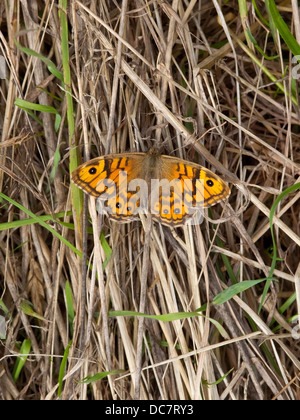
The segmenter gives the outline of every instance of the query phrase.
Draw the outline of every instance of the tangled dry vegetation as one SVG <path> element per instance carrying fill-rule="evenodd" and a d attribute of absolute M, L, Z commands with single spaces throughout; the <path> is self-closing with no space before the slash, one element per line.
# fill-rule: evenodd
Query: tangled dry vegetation
<path fill-rule="evenodd" d="M 179 399 L 299 399 L 299 356 L 298 317 L 300 300 L 299 263 L 300 228 L 299 223 L 299 191 L 295 186 L 279 201 L 274 218 L 274 243 L 270 229 L 270 210 L 279 194 L 298 182 L 300 171 L 298 80 L 293 74 L 292 54 L 280 36 L 267 24 L 271 21 L 263 1 L 245 2 L 248 9 L 242 17 L 242 1 L 190 0 L 56 1 L 25 0 L 0 3 L 1 87 L 1 167 L 0 296 L 1 300 L 0 391 L 2 399 Z M 98 219 L 94 201 L 89 199 L 87 209 L 82 194 L 74 185 L 70 188 L 70 172 L 85 160 L 108 152 L 145 151 L 155 144 L 164 154 L 180 157 L 210 167 L 230 184 L 231 194 L 227 203 L 213 207 L 200 226 L 189 226 L 173 229 L 154 223 L 150 233 L 142 222 L 120 224 Z M 276 2 L 279 11 L 299 43 L 300 35 L 296 1 Z M 239 293 L 218 306 L 213 300 L 219 293 L 236 283 Z M 241 282 L 269 277 L 272 260 L 276 263 L 271 282 L 260 282 L 241 292 Z M 139 318 L 132 311 L 153 316 Z"/>

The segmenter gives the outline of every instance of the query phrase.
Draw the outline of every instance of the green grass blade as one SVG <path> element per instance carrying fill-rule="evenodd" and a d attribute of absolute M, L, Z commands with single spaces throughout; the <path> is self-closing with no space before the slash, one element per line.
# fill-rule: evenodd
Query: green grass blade
<path fill-rule="evenodd" d="M 297 183 L 289 187 L 280 194 L 275 201 L 270 210 L 270 228 L 273 245 L 273 256 L 271 265 L 268 277 L 265 285 L 260 304 L 258 312 L 260 312 L 264 302 L 270 286 L 271 282 L 273 278 L 273 274 L 276 266 L 277 256 L 277 250 L 273 227 L 273 220 L 275 212 L 276 209 L 280 201 L 287 195 L 296 190 L 300 189 L 300 183 Z"/>
<path fill-rule="evenodd" d="M 116 370 L 108 372 L 100 372 L 92 376 L 90 375 L 87 376 L 80 381 L 75 381 L 78 383 L 84 384 L 88 384 L 93 383 L 106 377 L 109 375 L 114 375 L 125 372 L 125 370 L 118 369 L 120 370 Z"/>
<path fill-rule="evenodd" d="M 12 375 L 14 381 L 16 382 L 27 359 L 31 349 L 31 342 L 29 339 L 25 339 L 22 344 L 20 350 L 20 356 L 17 357 L 14 367 Z"/>
<path fill-rule="evenodd" d="M 68 12 L 68 0 L 59 0 L 59 14 L 61 30 L 61 44 L 62 54 L 63 74 L 63 78 L 65 86 L 67 109 L 67 116 L 69 137 L 70 157 L 70 164 L 69 169 L 71 174 L 79 165 L 78 151 L 76 147 L 75 129 L 74 110 L 71 87 L 72 83 L 70 64 L 68 33 L 68 20 L 67 16 Z M 71 196 L 73 207 L 75 210 L 78 228 L 81 229 L 81 218 L 83 202 L 83 192 L 72 183 L 71 184 Z M 82 236 L 81 231 L 79 236 Z"/>
<path fill-rule="evenodd" d="M 217 295 L 215 297 L 212 303 L 216 305 L 219 305 L 224 303 L 232 298 L 236 295 L 241 293 L 250 288 L 262 282 L 268 280 L 265 278 L 261 279 L 255 280 L 246 280 L 228 287 L 228 288 Z"/>
<path fill-rule="evenodd" d="M 1 298 L 0 300 L 0 307 L 5 314 L 10 317 L 10 313 L 9 310 Z"/>
<path fill-rule="evenodd" d="M 52 183 L 55 177 L 56 172 L 60 162 L 61 158 L 60 149 L 60 145 L 58 144 L 55 151 L 54 156 L 53 166 L 50 175 L 50 182 Z"/>
<path fill-rule="evenodd" d="M 69 323 L 71 336 L 73 335 L 73 324 L 75 316 L 74 306 L 73 302 L 72 293 L 69 281 L 66 281 L 65 288 L 65 293 L 67 310 Z"/>
<path fill-rule="evenodd" d="M 268 27 L 270 26 L 268 21 L 265 19 L 264 18 L 262 14 L 260 12 L 256 4 L 255 0 L 252 0 L 252 3 L 256 13 L 259 18 L 263 23 L 265 25 Z"/>
<path fill-rule="evenodd" d="M 81 257 L 82 255 L 80 251 L 72 244 L 62 236 L 46 223 L 43 221 L 41 217 L 37 216 L 28 209 L 23 206 L 14 200 L 4 194 L 0 192 L 0 197 L 1 197 L 9 202 L 18 208 L 38 223 L 45 228 L 60 240 L 79 256 Z"/>
<path fill-rule="evenodd" d="M 24 109 L 37 110 L 35 111 L 46 112 L 55 114 L 59 114 L 58 113 L 55 108 L 51 106 L 38 104 L 34 103 L 18 98 L 17 98 L 14 103 L 17 106 Z"/>
<path fill-rule="evenodd" d="M 66 216 L 72 216 L 72 212 L 70 211 L 68 212 L 62 212 L 56 213 L 55 212 L 54 217 L 51 215 L 44 215 L 38 216 L 38 221 L 36 217 L 35 218 L 31 218 L 15 220 L 11 222 L 0 223 L 0 231 L 17 228 L 24 226 L 33 224 L 42 221 L 46 222 L 47 221 L 52 221 L 60 224 L 69 228 L 73 228 L 74 230 L 74 225 L 73 225 L 69 223 L 65 223 L 58 220 L 56 219 L 62 218 Z"/>
<path fill-rule="evenodd" d="M 193 312 L 179 312 L 160 315 L 150 315 L 138 312 L 132 311 L 109 311 L 109 317 L 122 316 L 134 316 L 143 317 L 160 321 L 165 322 L 169 322 L 199 316 L 203 317 L 207 319 L 217 328 L 219 332 L 224 338 L 228 339 L 229 337 L 227 333 L 221 324 L 215 320 L 195 311 Z"/>
<path fill-rule="evenodd" d="M 72 344 L 72 339 L 67 346 L 64 352 L 63 358 L 60 366 L 59 375 L 59 380 L 58 393 L 58 397 L 60 397 L 62 389 L 63 379 L 66 367 L 68 357 L 71 344 Z"/>
<path fill-rule="evenodd" d="M 60 80 L 63 81 L 63 77 L 62 73 L 58 70 L 54 63 L 49 59 L 41 54 L 29 48 L 28 48 L 21 46 L 15 39 L 15 43 L 18 49 L 19 49 L 23 52 L 31 56 L 38 58 L 44 62 L 47 66 L 48 70 L 56 77 Z"/>
<path fill-rule="evenodd" d="M 27 300 L 23 300 L 21 304 L 21 308 L 22 312 L 29 316 L 31 316 L 40 320 L 45 321 L 47 320 L 42 316 L 36 312 L 35 311 L 33 308 L 32 304 L 28 301 Z"/>
<path fill-rule="evenodd" d="M 106 257 L 105 261 L 103 263 L 103 269 L 104 271 L 110 259 L 112 254 L 112 250 L 107 241 L 106 240 L 106 239 L 103 232 L 101 232 L 100 237 L 100 242 L 103 249 L 105 253 Z"/>
<path fill-rule="evenodd" d="M 292 34 L 289 29 L 279 12 L 274 1 L 275 0 L 267 0 L 266 2 L 266 6 L 268 10 L 274 24 L 280 35 L 285 42 L 288 47 L 291 51 L 294 56 L 299 56 L 300 56 L 300 50 L 300 46 Z M 297 62 L 300 62 L 300 57 L 299 57 Z"/>
<path fill-rule="evenodd" d="M 210 383 L 203 379 L 201 381 L 203 385 L 208 386 L 212 386 L 217 385 L 223 381 L 234 369 L 235 368 L 232 368 L 220 378 L 217 381 Z"/>
<path fill-rule="evenodd" d="M 55 114 L 55 130 L 58 131 L 61 121 L 61 117 L 54 107 L 50 106 L 33 103 L 19 98 L 17 98 L 14 103 L 15 105 L 29 113 L 33 118 L 37 119 L 37 117 L 30 111 L 32 110 L 41 112 L 45 112 Z M 39 119 L 37 120 L 41 123 Z"/>
<path fill-rule="evenodd" d="M 272 56 L 268 56 L 259 46 L 256 40 L 251 33 L 250 29 L 248 28 L 247 27 L 247 32 L 249 37 L 251 41 L 255 47 L 265 59 L 270 60 L 274 60 L 278 58 L 280 56 L 278 55 Z"/>

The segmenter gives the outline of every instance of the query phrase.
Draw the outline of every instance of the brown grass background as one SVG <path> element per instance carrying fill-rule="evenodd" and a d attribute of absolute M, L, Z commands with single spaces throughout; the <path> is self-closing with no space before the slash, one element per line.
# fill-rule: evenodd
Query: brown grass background
<path fill-rule="evenodd" d="M 29 217 L 21 210 L 2 198 L 0 213 L 0 314 L 6 322 L 6 337 L 0 341 L 0 398 L 5 399 L 57 399 L 60 367 L 65 350 L 72 339 L 63 377 L 61 399 L 145 399 L 182 400 L 299 399 L 299 342 L 292 333 L 298 328 L 296 316 L 299 312 L 299 255 L 300 235 L 298 190 L 281 200 L 274 222 L 278 258 L 274 275 L 278 281 L 272 283 L 262 311 L 258 311 L 263 282 L 219 306 L 212 304 L 213 298 L 234 281 L 254 280 L 268 276 L 273 251 L 269 222 L 270 209 L 279 193 L 299 180 L 299 104 L 292 101 L 292 55 L 279 36 L 275 42 L 268 28 L 258 17 L 250 1 L 245 19 L 241 18 L 238 2 L 196 1 L 183 0 L 165 1 L 70 1 L 67 8 L 71 85 L 65 86 L 49 72 L 44 62 L 18 49 L 14 41 L 47 57 L 62 71 L 62 32 L 59 13 L 61 8 L 57 1 L 25 0 L 0 3 L 0 54 L 5 58 L 6 76 L 0 80 L 0 124 L 1 128 L 0 169 L 0 188 L 2 192 L 38 216 L 63 212 L 57 222 L 46 222 L 87 256 L 92 268 L 86 269 L 81 257 L 38 222 L 15 228 L 8 223 Z M 85 160 L 108 152 L 147 151 L 154 144 L 165 154 L 180 157 L 209 167 L 230 183 L 232 193 L 227 204 L 213 207 L 208 217 L 224 221 L 213 224 L 206 218 L 200 226 L 172 229 L 155 224 L 149 233 L 146 223 L 116 224 L 105 218 L 98 220 L 94 200 L 88 200 L 88 211 L 83 211 L 82 194 L 76 198 L 77 214 L 70 194 L 70 170 Z M 152 315 L 194 311 L 207 303 L 204 314 L 221 324 L 226 332 L 222 334 L 208 318 L 196 316 L 169 322 L 133 316 L 109 316 L 108 311 L 140 311 Z M 54 107 L 63 120 L 56 132 L 54 114 L 35 111 L 42 124 L 13 103 L 16 98 Z M 277 2 L 281 14 L 299 42 L 300 38 L 296 2 Z M 30 353 L 17 380 L 12 375 L 23 340 L 31 340 Z M 74 110 L 75 133 L 71 137 L 66 97 L 67 88 L 71 91 Z M 100 228 L 112 251 L 108 266 L 101 270 L 106 256 L 99 239 Z M 70 285 L 75 318 L 70 325 L 66 301 L 66 283 Z M 87 384 L 77 381 L 100 372 L 114 372 L 103 379 Z M 245 35 L 247 26 L 260 47 L 272 60 L 266 60 Z M 61 153 L 54 179 L 49 178 L 57 149 Z M 264 2 L 256 1 L 259 11 L 268 20 Z M 23 305 L 29 300 L 35 313 L 28 312 Z"/>

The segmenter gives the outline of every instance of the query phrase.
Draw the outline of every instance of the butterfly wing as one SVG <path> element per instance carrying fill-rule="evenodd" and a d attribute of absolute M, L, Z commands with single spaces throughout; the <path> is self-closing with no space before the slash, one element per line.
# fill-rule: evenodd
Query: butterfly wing
<path fill-rule="evenodd" d="M 141 170 L 143 167 L 143 159 L 147 156 L 143 153 L 130 153 L 126 154 L 106 155 L 94 159 L 81 165 L 72 173 L 71 178 L 74 183 L 86 193 L 100 199 L 98 207 L 100 211 L 104 210 L 112 219 L 120 221 L 129 221 L 137 219 L 137 210 L 139 203 L 138 197 L 135 197 L 135 192 L 127 189 L 130 182 L 137 178 L 142 178 Z"/>
<path fill-rule="evenodd" d="M 162 161 L 160 178 L 167 179 L 172 186 L 169 197 L 168 194 L 161 192 L 159 199 L 159 211 L 154 219 L 168 225 L 179 226 L 183 224 L 189 219 L 193 217 L 201 208 L 212 206 L 225 199 L 229 196 L 230 190 L 226 182 L 209 170 L 199 165 L 179 159 L 166 156 L 161 156 Z"/>

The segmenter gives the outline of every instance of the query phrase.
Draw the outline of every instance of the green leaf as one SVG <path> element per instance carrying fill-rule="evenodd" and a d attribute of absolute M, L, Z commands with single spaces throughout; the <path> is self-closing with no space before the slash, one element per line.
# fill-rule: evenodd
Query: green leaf
<path fill-rule="evenodd" d="M 271 265 L 267 280 L 264 289 L 261 299 L 259 308 L 258 313 L 260 312 L 263 305 L 270 286 L 271 282 L 273 279 L 273 274 L 275 269 L 277 258 L 277 250 L 273 227 L 273 218 L 277 207 L 280 202 L 285 196 L 298 189 L 300 189 L 300 183 L 297 183 L 289 187 L 280 194 L 275 201 L 270 210 L 270 229 L 272 238 L 273 246 L 273 256 Z"/>
<path fill-rule="evenodd" d="M 25 219 L 21 219 L 12 221 L 13 222 L 0 223 L 0 231 L 1 231 L 14 228 L 18 228 L 22 226 L 24 226 L 29 225 L 40 222 L 35 218 L 29 218 Z M 41 220 L 45 222 L 48 221 L 54 221 L 61 224 L 61 225 L 66 226 L 69 228 L 73 228 L 75 227 L 71 224 L 65 223 L 58 220 L 53 219 L 53 217 L 58 218 L 63 218 L 66 216 L 72 216 L 72 212 L 70 211 L 66 213 L 64 212 L 55 213 L 52 217 L 52 215 L 44 215 L 38 216 L 39 220 Z M 17 249 L 16 247 L 15 250 Z"/>
<path fill-rule="evenodd" d="M 235 369 L 233 368 L 229 370 L 229 371 L 216 381 L 211 383 L 208 383 L 206 380 L 202 379 L 202 381 L 201 381 L 203 385 L 208 386 L 218 385 L 220 383 Z"/>
<path fill-rule="evenodd" d="M 65 293 L 67 309 L 68 317 L 70 328 L 71 335 L 73 335 L 73 324 L 75 316 L 75 314 L 73 302 L 72 293 L 69 281 L 66 281 L 65 288 Z"/>
<path fill-rule="evenodd" d="M 41 125 L 42 125 L 42 121 L 41 120 L 37 118 L 35 114 L 30 111 L 32 110 L 41 112 L 45 112 L 55 114 L 55 128 L 56 132 L 58 131 L 61 121 L 61 117 L 54 107 L 51 106 L 38 104 L 34 103 L 18 98 L 17 98 L 14 103 L 15 105 L 24 110 L 30 115 Z"/>
<path fill-rule="evenodd" d="M 138 316 L 156 320 L 164 322 L 169 322 L 199 316 L 203 317 L 207 319 L 217 328 L 219 332 L 224 338 L 228 339 L 229 337 L 227 333 L 221 324 L 215 320 L 204 315 L 198 312 L 182 312 L 172 313 L 160 315 L 148 315 L 143 313 L 132 311 L 110 311 L 108 315 L 111 317 L 118 316 Z"/>
<path fill-rule="evenodd" d="M 270 60 L 278 59 L 279 55 L 272 56 L 268 56 L 259 46 L 256 40 L 251 33 L 250 29 L 248 28 L 247 27 L 247 32 L 249 37 L 251 41 L 255 47 L 265 59 Z"/>
<path fill-rule="evenodd" d="M 75 381 L 78 383 L 85 384 L 89 384 L 95 382 L 104 378 L 108 376 L 109 375 L 113 375 L 126 372 L 124 371 L 126 370 L 119 369 L 121 370 L 116 370 L 109 372 L 101 372 L 94 375 L 93 376 L 89 375 L 84 378 L 80 381 Z"/>
<path fill-rule="evenodd" d="M 0 199 L 1 197 L 9 202 L 18 208 L 33 219 L 38 223 L 45 228 L 60 240 L 66 245 L 73 251 L 82 258 L 82 255 L 80 251 L 72 244 L 62 236 L 46 223 L 44 222 L 42 217 L 37 216 L 28 209 L 23 206 L 14 200 L 4 194 L 0 192 Z M 53 218 L 51 219 L 55 222 Z"/>
<path fill-rule="evenodd" d="M 268 27 L 270 26 L 268 22 L 263 16 L 260 12 L 256 4 L 255 0 L 252 0 L 252 3 L 257 15 L 258 15 L 259 18 L 263 23 L 265 25 Z"/>
<path fill-rule="evenodd" d="M 49 71 L 56 77 L 61 81 L 63 81 L 63 76 L 62 72 L 60 72 L 52 61 L 46 57 L 45 57 L 41 54 L 29 48 L 28 48 L 21 46 L 15 39 L 15 43 L 17 47 L 18 48 L 23 52 L 31 56 L 33 56 L 42 60 L 47 66 Z"/>
<path fill-rule="evenodd" d="M 290 49 L 294 56 L 300 56 L 300 46 L 297 41 L 292 34 L 289 29 L 279 12 L 274 1 L 275 0 L 267 0 L 266 2 L 266 6 L 272 18 L 274 24 L 283 40 L 284 40 L 289 49 Z"/>
<path fill-rule="evenodd" d="M 17 106 L 24 109 L 28 109 L 35 110 L 41 112 L 45 112 L 57 114 L 58 113 L 55 108 L 51 106 L 38 104 L 34 103 L 18 98 L 17 98 L 14 103 Z"/>
<path fill-rule="evenodd" d="M 29 301 L 25 300 L 23 300 L 21 304 L 21 308 L 22 312 L 29 316 L 31 316 L 35 318 L 39 319 L 43 321 L 47 320 L 36 312 L 34 310 L 31 303 Z"/>
<path fill-rule="evenodd" d="M 101 245 L 105 253 L 106 257 L 105 261 L 103 263 L 103 269 L 104 271 L 111 257 L 112 251 L 111 247 L 109 246 L 108 242 L 107 242 L 103 232 L 101 232 L 100 237 L 100 239 Z"/>
<path fill-rule="evenodd" d="M 60 397 L 62 389 L 62 387 L 63 379 L 66 367 L 68 357 L 71 344 L 72 344 L 72 339 L 67 346 L 64 352 L 64 355 L 60 366 L 59 375 L 59 382 L 58 393 L 58 397 Z"/>
<path fill-rule="evenodd" d="M 29 339 L 25 339 L 22 344 L 21 347 L 20 352 L 20 356 L 17 357 L 14 367 L 12 375 L 14 381 L 16 382 L 27 359 L 31 349 L 31 342 Z"/>
<path fill-rule="evenodd" d="M 4 300 L 0 299 L 0 307 L 4 312 L 7 316 L 10 316 L 10 313 L 7 307 L 3 301 Z"/>
<path fill-rule="evenodd" d="M 232 298 L 236 295 L 262 282 L 268 280 L 265 278 L 261 279 L 255 280 L 246 280 L 239 283 L 233 285 L 229 287 L 225 290 L 220 293 L 216 296 L 215 297 L 212 303 L 216 305 L 219 305 L 224 303 Z"/>
<path fill-rule="evenodd" d="M 56 172 L 61 159 L 60 150 L 60 145 L 58 144 L 55 151 L 54 156 L 53 166 L 50 175 L 50 182 L 52 183 L 55 177 Z"/>

